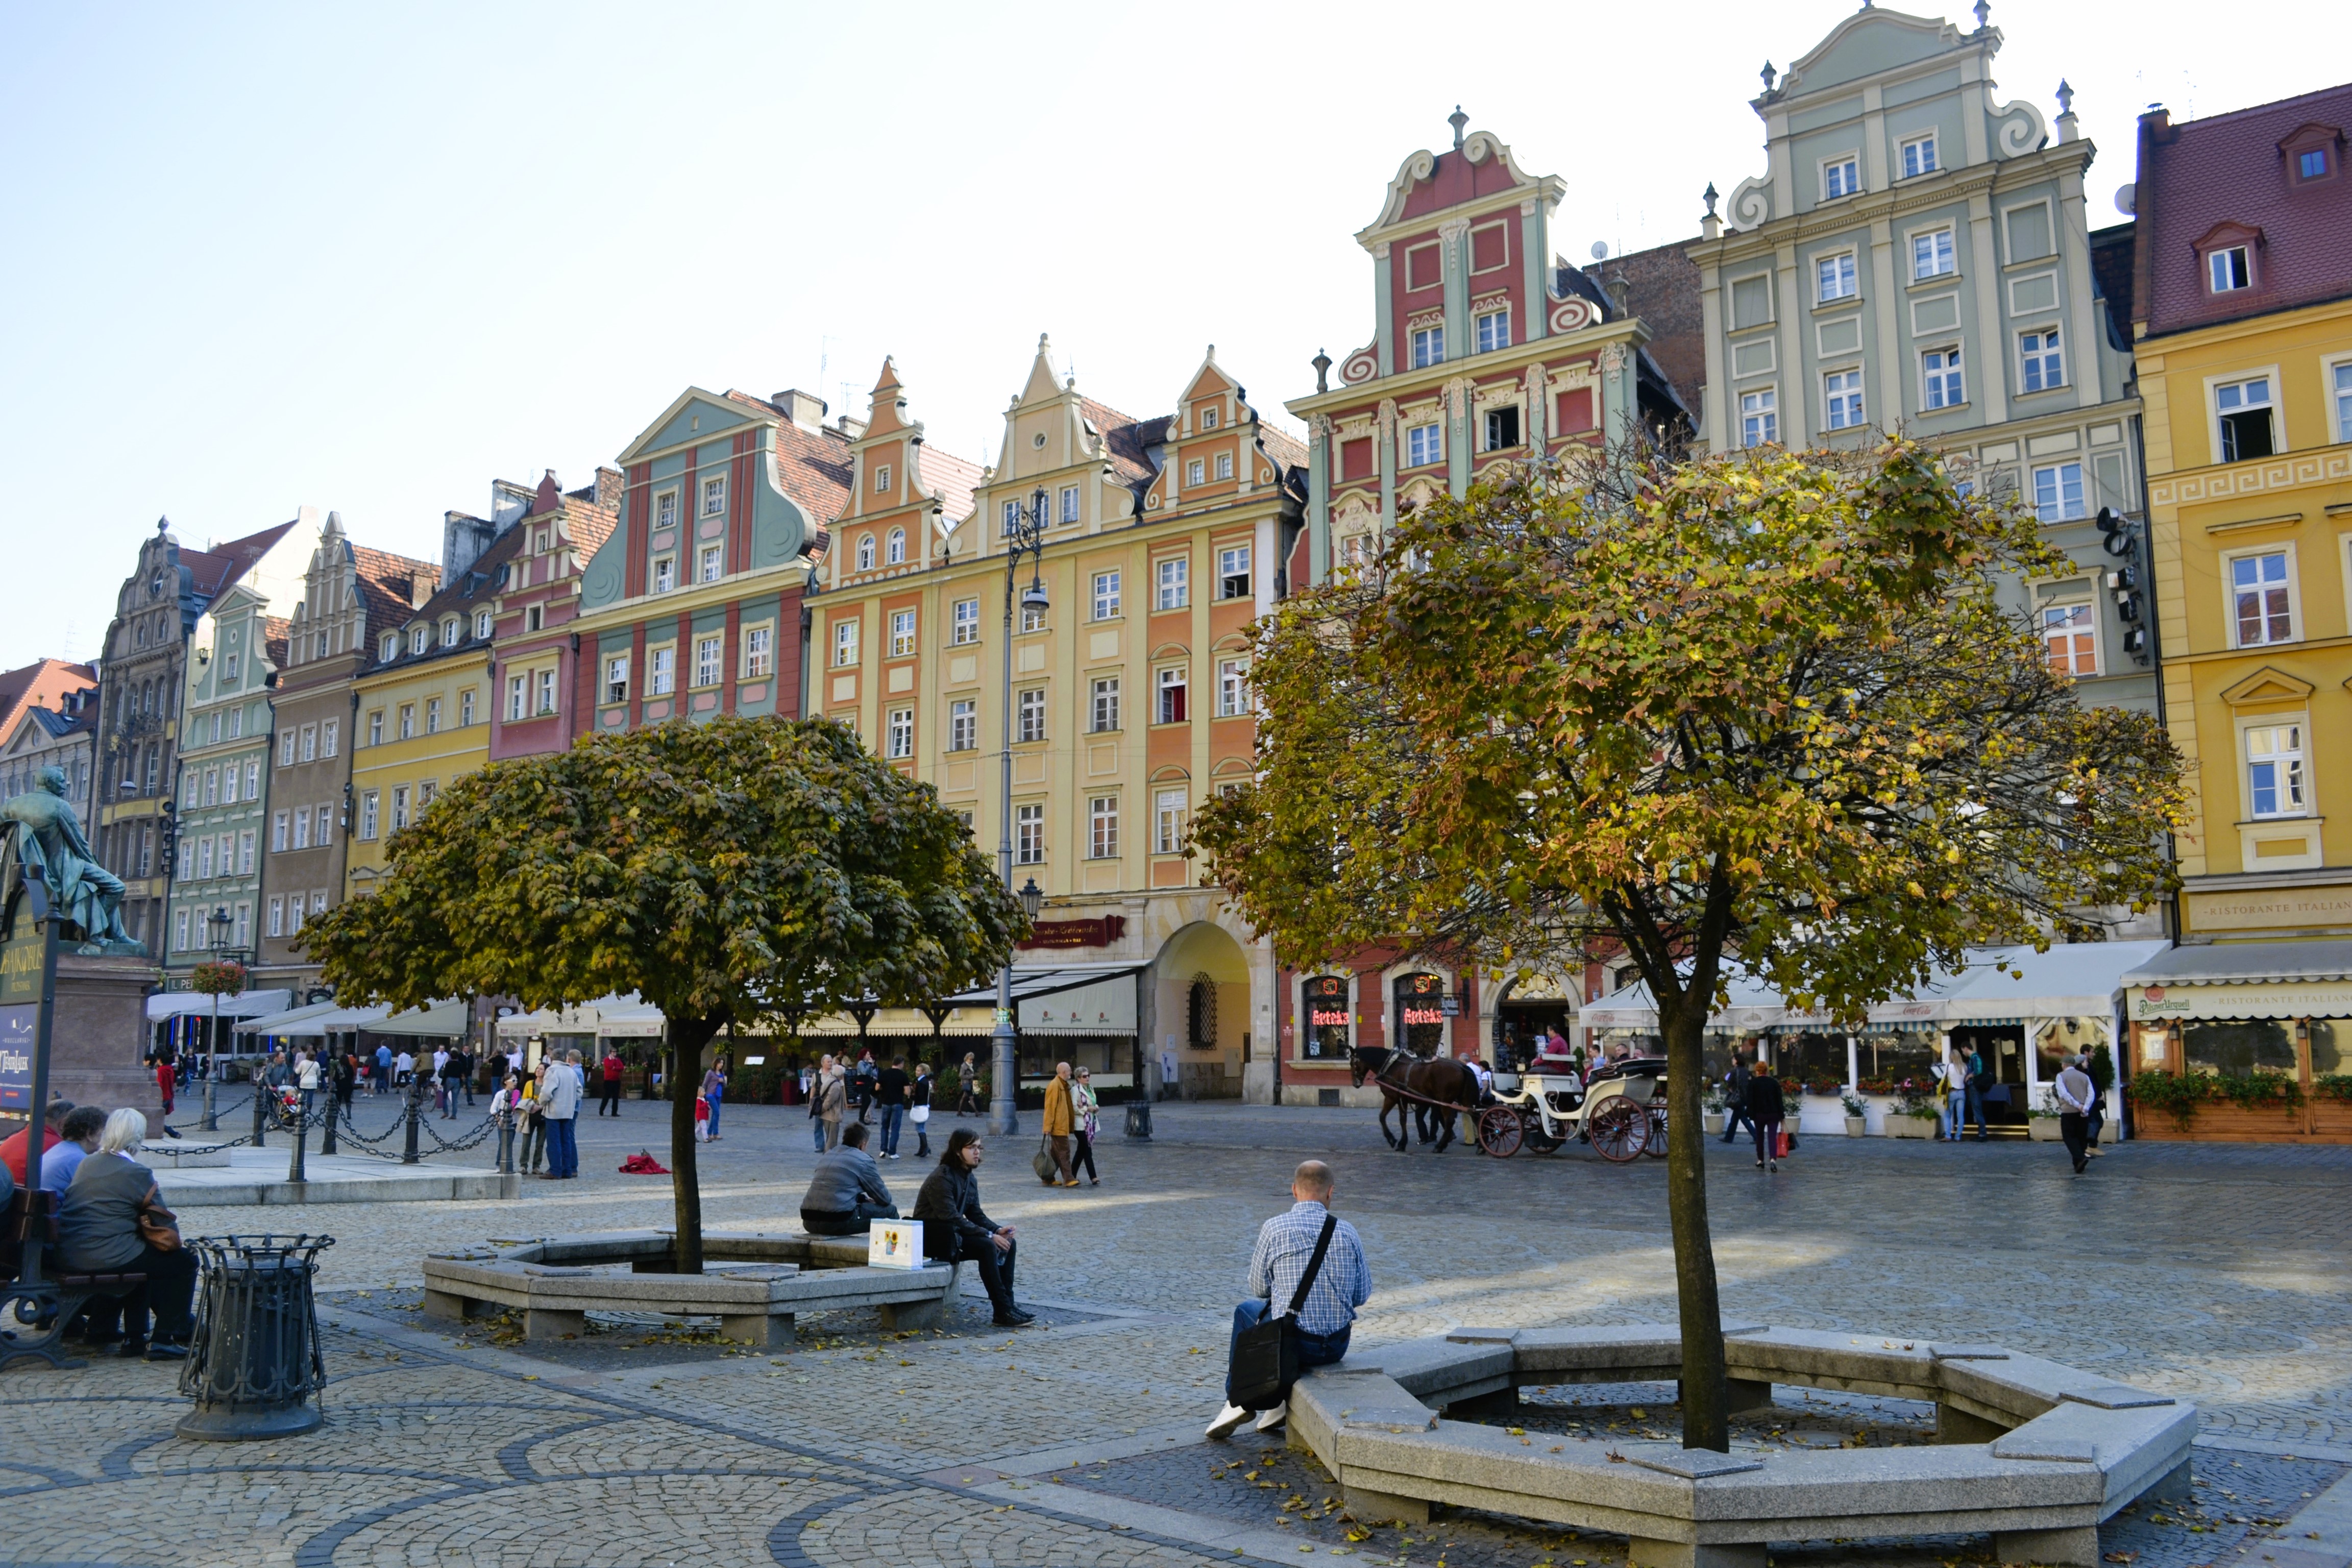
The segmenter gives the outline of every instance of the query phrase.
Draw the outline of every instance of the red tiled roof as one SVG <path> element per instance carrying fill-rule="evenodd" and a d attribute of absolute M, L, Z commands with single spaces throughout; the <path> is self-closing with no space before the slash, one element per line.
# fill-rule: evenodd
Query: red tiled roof
<path fill-rule="evenodd" d="M 294 528 L 297 522 L 291 521 L 205 551 L 181 549 L 178 553 L 179 563 L 190 570 L 194 592 L 204 600 L 209 601 L 236 581 Z"/>
<path fill-rule="evenodd" d="M 1148 483 L 1155 472 L 1149 457 L 1149 449 L 1163 439 L 1171 416 L 1161 416 L 1139 421 L 1093 399 L 1080 397 L 1081 409 L 1087 421 L 1104 437 L 1116 475 L 1132 488 Z"/>
<path fill-rule="evenodd" d="M 464 571 L 431 596 L 421 607 L 401 610 L 397 618 L 378 622 L 371 613 L 370 631 L 375 651 L 368 654 L 364 669 L 373 672 L 406 661 L 421 663 L 449 653 L 484 647 L 489 639 L 474 637 L 474 610 L 488 605 L 499 593 L 499 568 L 516 555 L 526 535 L 523 526 L 509 526 Z M 434 623 L 453 611 L 460 615 L 462 637 L 454 648 L 442 646 L 436 630 L 424 655 L 410 654 L 405 637 L 397 642 L 393 659 L 381 658 L 382 634 L 420 620 Z"/>
<path fill-rule="evenodd" d="M 437 584 L 439 570 L 437 563 L 410 558 L 366 546 L 354 544 L 349 546 L 352 552 L 357 586 L 365 616 L 367 633 L 372 638 L 405 624 L 418 613 L 411 599 L 410 582 L 420 575 Z"/>
<path fill-rule="evenodd" d="M 917 448 L 918 483 L 926 493 L 936 491 L 944 497 L 943 516 L 951 523 L 960 522 L 971 514 L 976 504 L 975 492 L 984 469 L 979 464 L 937 448 L 927 442 Z"/>
<path fill-rule="evenodd" d="M 287 666 L 291 628 L 291 621 L 282 617 L 265 617 L 263 621 L 266 656 L 274 668 L 283 670 Z"/>
<path fill-rule="evenodd" d="M 821 528 L 843 510 L 851 494 L 852 477 L 847 432 L 824 426 L 814 433 L 800 427 L 784 409 L 764 398 L 730 388 L 726 397 L 774 417 L 778 420 L 774 473 L 780 489 L 808 514 L 813 527 Z"/>
<path fill-rule="evenodd" d="M 1303 443 L 1262 420 L 1258 426 L 1260 446 L 1277 464 L 1277 479 L 1286 478 L 1287 468 L 1305 467 L 1308 461 L 1308 450 Z"/>
<path fill-rule="evenodd" d="M 2352 296 L 2352 258 L 2343 240 L 2352 230 L 2352 176 L 2343 167 L 2347 129 L 2352 129 L 2352 84 L 2348 84 L 2174 126 L 2161 110 L 2140 119 L 2135 192 L 2139 249 L 2133 299 L 2135 317 L 2152 336 Z M 2197 245 L 2219 226 L 2232 223 L 2261 231 L 2253 257 L 2253 286 L 2244 290 L 2211 295 Z M 2311 125 L 2331 129 L 2329 175 L 2302 183 L 2281 144 Z"/>
<path fill-rule="evenodd" d="M 92 667 L 56 658 L 43 658 L 19 668 L 0 673 L 0 747 L 10 742 L 21 719 L 31 707 L 62 706 L 65 696 L 73 691 L 97 686 L 99 678 Z"/>

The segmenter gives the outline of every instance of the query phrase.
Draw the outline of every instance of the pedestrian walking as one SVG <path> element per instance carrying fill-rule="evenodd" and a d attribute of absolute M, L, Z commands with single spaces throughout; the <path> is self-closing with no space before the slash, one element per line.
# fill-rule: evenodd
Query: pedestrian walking
<path fill-rule="evenodd" d="M 543 1068 L 540 1114 L 547 1122 L 548 1173 L 549 1179 L 574 1179 L 578 1173 L 576 1132 L 577 1110 L 583 1097 L 584 1082 L 576 1051 Z"/>
<path fill-rule="evenodd" d="M 615 1047 L 608 1046 L 600 1066 L 600 1097 L 597 1115 L 618 1117 L 618 1108 L 625 1066 Z"/>
<path fill-rule="evenodd" d="M 1372 1286 L 1361 1243 L 1354 1228 L 1329 1211 L 1334 1184 L 1329 1167 L 1311 1159 L 1297 1166 L 1291 1185 L 1292 1207 L 1262 1225 L 1252 1258 L 1247 1287 L 1251 1297 L 1235 1307 L 1232 1343 L 1270 1317 L 1277 1301 L 1296 1318 L 1299 1365 L 1300 1370 L 1339 1363 L 1348 1351 L 1356 1310 L 1368 1302 Z M 1206 1430 L 1210 1439 L 1224 1439 L 1249 1419 L 1251 1412 L 1235 1403 L 1230 1356 L 1226 1404 Z M 1286 1422 L 1286 1390 L 1285 1401 L 1264 1410 L 1255 1425 L 1259 1431 L 1277 1430 Z"/>
<path fill-rule="evenodd" d="M 1762 1070 L 1752 1075 L 1746 1094 L 1746 1105 L 1757 1151 L 1757 1167 L 1777 1172 L 1778 1149 L 1786 1106 L 1780 1079 L 1769 1070 Z"/>
<path fill-rule="evenodd" d="M 834 1058 L 828 1053 L 821 1057 L 815 1068 L 809 1075 L 803 1097 L 807 1104 L 815 1152 L 822 1154 L 826 1149 L 825 1125 L 822 1119 L 825 1090 Z"/>
<path fill-rule="evenodd" d="M 1966 1055 L 1955 1053 L 1943 1064 L 1945 1129 L 1946 1140 L 1957 1142 L 1963 1135 L 1969 1106 L 1976 1100 L 1979 1141 L 1985 1141 L 1986 1132 L 1980 1103 L 1974 1090 L 1974 1079 Z"/>
<path fill-rule="evenodd" d="M 928 1063 L 918 1061 L 914 1078 L 908 1088 L 908 1119 L 915 1128 L 919 1139 L 918 1158 L 928 1158 L 930 1153 L 927 1130 L 932 1109 L 932 1098 L 936 1081 Z"/>
<path fill-rule="evenodd" d="M 2088 1165 L 2087 1141 L 2090 1113 L 2097 1091 L 2086 1068 L 2086 1058 L 2079 1055 L 2071 1058 L 2053 1086 L 2060 1110 L 2061 1136 L 2077 1175 L 2083 1173 Z"/>
<path fill-rule="evenodd" d="M 818 1096 L 818 1113 L 821 1134 L 820 1153 L 840 1146 L 842 1123 L 846 1113 L 848 1093 L 845 1074 L 838 1064 L 834 1064 L 823 1078 Z"/>
<path fill-rule="evenodd" d="M 858 1121 L 862 1124 L 869 1124 L 878 1078 L 878 1071 L 870 1048 L 862 1048 L 855 1066 L 850 1089 L 850 1097 L 856 1109 Z"/>
<path fill-rule="evenodd" d="M 296 1086 L 299 1090 L 303 1118 L 307 1124 L 312 1117 L 315 1099 L 321 1083 L 322 1075 L 320 1064 L 317 1057 L 306 1051 L 299 1056 L 296 1070 Z"/>
<path fill-rule="evenodd" d="M 701 1096 L 709 1104 L 709 1139 L 714 1142 L 720 1137 L 719 1126 L 720 1115 L 727 1079 L 727 1059 L 724 1053 L 719 1053 L 702 1079 Z"/>
<path fill-rule="evenodd" d="M 906 1106 L 909 1081 L 904 1058 L 898 1058 L 878 1074 L 875 1088 L 875 1095 L 881 1115 L 879 1158 L 888 1160 L 898 1159 L 898 1148 Z"/>
<path fill-rule="evenodd" d="M 155 1074 L 161 1102 L 163 1115 L 167 1118 L 173 1113 L 175 1104 L 176 1075 L 172 1058 L 168 1055 L 159 1057 L 155 1065 Z"/>
<path fill-rule="evenodd" d="M 1046 1082 L 1041 1126 L 1048 1143 L 1055 1175 L 1045 1178 L 1046 1184 L 1062 1187 L 1077 1186 L 1071 1166 L 1071 1145 L 1075 1118 L 1071 1082 L 1071 1065 L 1065 1061 L 1055 1063 L 1055 1076 Z"/>
<path fill-rule="evenodd" d="M 1073 1173 L 1081 1167 L 1087 1173 L 1090 1185 L 1099 1185 L 1099 1176 L 1092 1151 L 1099 1127 L 1098 1102 L 1091 1088 L 1089 1069 L 1082 1066 L 1076 1068 L 1072 1091 L 1075 1123 L 1075 1151 L 1072 1165 Z"/>
<path fill-rule="evenodd" d="M 975 1110 L 977 1069 L 974 1053 L 968 1052 L 958 1068 L 959 1091 L 957 1115 L 960 1119 Z"/>
<path fill-rule="evenodd" d="M 460 1100 L 466 1086 L 467 1061 L 461 1047 L 440 1053 L 439 1061 L 445 1119 L 456 1119 Z"/>
<path fill-rule="evenodd" d="M 1726 1123 L 1723 1142 L 1727 1144 L 1733 1142 L 1744 1123 L 1753 1131 L 1752 1119 L 1748 1109 L 1748 1090 L 1754 1076 L 1744 1053 L 1735 1053 L 1730 1071 L 1725 1080 Z"/>
<path fill-rule="evenodd" d="M 1977 1123 L 1979 1142 L 1989 1141 L 1984 1110 L 1984 1092 L 1990 1082 L 1982 1055 L 1976 1046 L 1970 1045 L 1966 1058 L 1965 1109 Z"/>
<path fill-rule="evenodd" d="M 387 1094 L 390 1086 L 393 1066 L 393 1056 L 388 1045 L 380 1043 L 373 1057 L 372 1092 L 377 1096 Z"/>
<path fill-rule="evenodd" d="M 348 1120 L 351 1103 L 355 1090 L 359 1070 L 356 1057 L 351 1052 L 335 1052 L 331 1058 L 329 1079 L 337 1113 Z"/>
<path fill-rule="evenodd" d="M 926 1257 L 940 1262 L 975 1261 L 993 1310 L 993 1322 L 1000 1327 L 1020 1327 L 1034 1321 L 1034 1316 L 1019 1308 L 1013 1293 L 1017 1248 L 1013 1226 L 997 1225 L 979 1205 L 978 1173 L 985 1152 L 980 1134 L 967 1128 L 951 1131 L 940 1161 L 920 1187 L 911 1218 L 922 1221 Z"/>

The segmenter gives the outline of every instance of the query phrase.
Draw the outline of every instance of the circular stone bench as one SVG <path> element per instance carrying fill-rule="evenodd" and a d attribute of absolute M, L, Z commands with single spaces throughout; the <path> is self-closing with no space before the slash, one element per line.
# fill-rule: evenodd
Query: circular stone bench
<path fill-rule="evenodd" d="M 526 1339 L 553 1339 L 582 1333 L 588 1310 L 719 1316 L 722 1338 L 768 1348 L 791 1343 L 797 1312 L 878 1309 L 886 1329 L 933 1327 L 954 1289 L 958 1268 L 938 1262 L 912 1269 L 868 1268 L 866 1237 L 822 1237 L 803 1234 L 705 1234 L 706 1273 L 687 1276 L 674 1272 L 672 1233 L 646 1230 L 542 1238 L 499 1248 L 485 1247 L 428 1256 L 424 1264 L 425 1316 L 457 1321 L 510 1308 L 524 1311 Z M 628 1277 L 599 1271 L 625 1261 L 633 1267 Z"/>
<path fill-rule="evenodd" d="M 1726 1352 L 1735 1412 L 1769 1405 L 1774 1383 L 1935 1403 L 1939 1415 L 1934 1447 L 1719 1453 L 1654 1442 L 1568 1439 L 1556 1446 L 1486 1423 L 1440 1418 L 1444 1410 L 1491 1418 L 1516 1407 L 1519 1387 L 1678 1380 L 1680 1336 L 1672 1327 L 1637 1327 L 1474 1330 L 1369 1351 L 1301 1377 L 1289 1402 L 1288 1437 L 1327 1466 L 1357 1516 L 1426 1521 L 1430 1502 L 1449 1504 L 1628 1535 L 1630 1568 L 1763 1568 L 1768 1544 L 1806 1540 L 1991 1532 L 1999 1560 L 2096 1568 L 2098 1524 L 2139 1496 L 2187 1497 L 2194 1406 L 2042 1359 L 1999 1348 L 1753 1326 L 1726 1327 Z"/>

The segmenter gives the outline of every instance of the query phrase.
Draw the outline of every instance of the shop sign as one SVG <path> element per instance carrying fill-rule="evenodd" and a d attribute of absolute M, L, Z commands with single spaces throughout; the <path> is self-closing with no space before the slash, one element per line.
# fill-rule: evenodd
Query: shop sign
<path fill-rule="evenodd" d="M 1348 1054 L 1353 1016 L 1349 1005 L 1349 981 L 1344 975 L 1309 977 L 1301 987 L 1308 1025 L 1305 1054 L 1311 1058 L 1343 1057 Z"/>
<path fill-rule="evenodd" d="M 1395 1002 L 1401 1028 L 1408 1031 L 1415 1027 L 1443 1026 L 1448 1016 L 1444 1005 L 1446 1000 L 1443 976 L 1425 973 L 1400 976 L 1395 983 Z"/>
<path fill-rule="evenodd" d="M 31 1105 L 33 1059 L 38 1022 L 38 1001 L 0 1007 L 0 1109 L 26 1111 Z"/>
<path fill-rule="evenodd" d="M 2173 1019 L 2284 1019 L 2304 1017 L 2352 1018 L 2352 983 L 2296 985 L 2150 985 L 2130 989 L 2127 1013 L 2133 1021 L 2148 1022 Z"/>
<path fill-rule="evenodd" d="M 1099 918 L 1035 922 L 1029 937 L 1018 945 L 1024 949 L 1054 949 L 1108 946 L 1123 939 L 1126 923 L 1125 916 L 1111 915 Z"/>
<path fill-rule="evenodd" d="M 2201 931 L 2305 929 L 2339 924 L 2352 920 L 2352 886 L 2325 886 L 2189 893 L 2187 897 L 2189 929 Z"/>

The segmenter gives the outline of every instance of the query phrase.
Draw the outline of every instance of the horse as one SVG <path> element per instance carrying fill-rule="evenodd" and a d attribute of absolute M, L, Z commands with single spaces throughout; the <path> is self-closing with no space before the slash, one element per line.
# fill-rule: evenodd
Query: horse
<path fill-rule="evenodd" d="M 1435 1152 L 1442 1152 L 1454 1139 L 1456 1111 L 1475 1112 L 1480 1092 L 1478 1078 L 1466 1065 L 1452 1058 L 1423 1058 L 1388 1047 L 1355 1047 L 1350 1049 L 1351 1081 L 1360 1089 L 1370 1076 L 1384 1091 L 1379 1119 L 1384 1141 L 1400 1152 L 1410 1150 L 1412 1135 L 1406 1113 L 1400 1110 L 1398 1132 L 1391 1134 L 1387 1122 L 1391 1110 L 1409 1105 L 1426 1110 L 1425 1101 L 1433 1101 L 1438 1125 Z"/>

